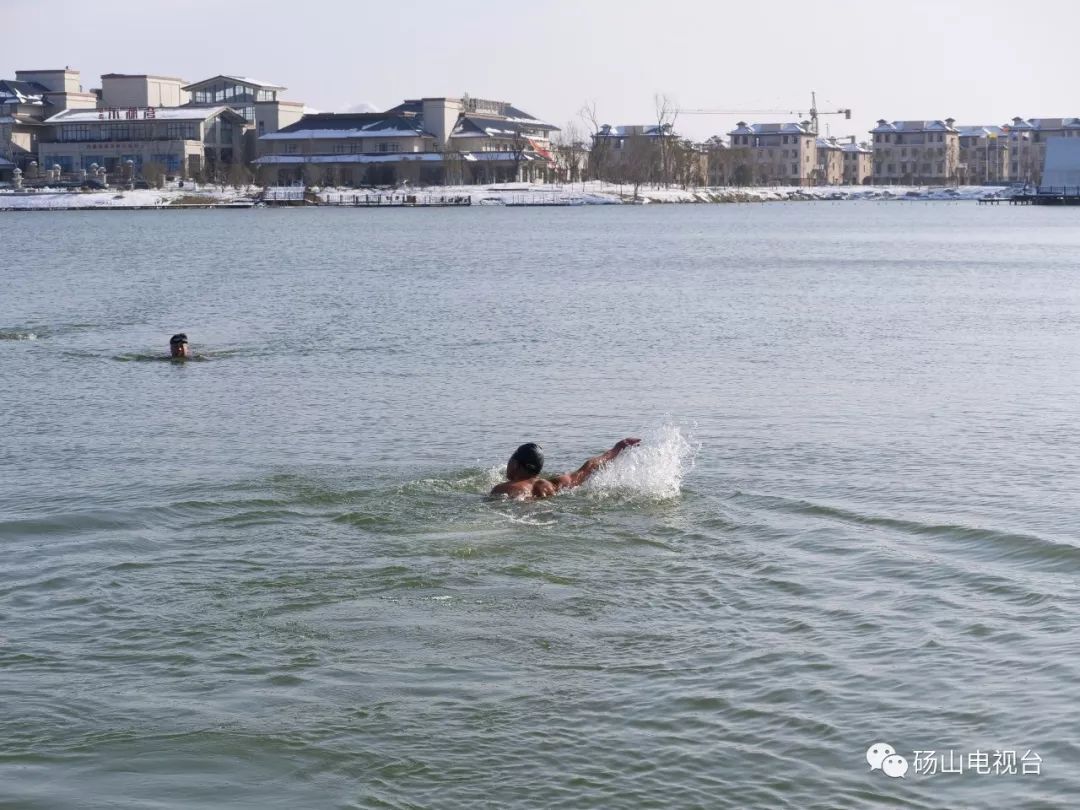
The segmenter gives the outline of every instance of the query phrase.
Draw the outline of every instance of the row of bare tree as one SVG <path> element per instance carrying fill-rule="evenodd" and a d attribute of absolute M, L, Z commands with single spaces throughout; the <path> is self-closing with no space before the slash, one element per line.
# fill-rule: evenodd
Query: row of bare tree
<path fill-rule="evenodd" d="M 634 186 L 635 199 L 642 185 L 679 185 L 685 188 L 703 185 L 707 182 L 707 153 L 688 140 L 677 137 L 674 129 L 678 110 L 671 98 L 664 94 L 654 96 L 655 129 L 650 122 L 650 132 L 635 132 L 615 137 L 601 120 L 595 102 L 587 103 L 580 109 L 579 116 L 584 129 L 574 121 L 568 122 L 552 141 L 562 180 L 571 182 L 594 179 Z"/>

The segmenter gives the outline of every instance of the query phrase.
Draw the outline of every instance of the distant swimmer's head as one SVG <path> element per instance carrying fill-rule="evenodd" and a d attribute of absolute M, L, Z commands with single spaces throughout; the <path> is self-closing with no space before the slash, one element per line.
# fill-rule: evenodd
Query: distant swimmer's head
<path fill-rule="evenodd" d="M 506 471 L 507 477 L 511 481 L 528 479 L 537 476 L 542 469 L 544 462 L 543 450 L 538 444 L 530 442 L 522 445 L 515 451 L 508 462 Z"/>
<path fill-rule="evenodd" d="M 170 340 L 170 355 L 175 358 L 191 356 L 187 335 L 183 333 L 177 333 L 172 336 Z"/>

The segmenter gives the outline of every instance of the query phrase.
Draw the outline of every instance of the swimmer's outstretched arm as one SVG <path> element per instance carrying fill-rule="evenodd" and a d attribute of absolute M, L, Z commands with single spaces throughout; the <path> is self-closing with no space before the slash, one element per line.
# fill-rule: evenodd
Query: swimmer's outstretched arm
<path fill-rule="evenodd" d="M 640 443 L 641 439 L 628 437 L 619 441 L 609 450 L 604 453 L 589 459 L 576 471 L 559 476 L 550 480 L 554 488 L 551 494 L 558 490 L 577 487 L 602 466 L 615 458 L 624 450 Z"/>

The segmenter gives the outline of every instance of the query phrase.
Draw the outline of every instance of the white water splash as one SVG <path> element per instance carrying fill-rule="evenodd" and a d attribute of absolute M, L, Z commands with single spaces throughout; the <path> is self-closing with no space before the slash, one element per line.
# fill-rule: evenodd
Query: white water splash
<path fill-rule="evenodd" d="M 643 437 L 641 444 L 624 452 L 585 482 L 583 488 L 586 492 L 603 497 L 614 495 L 642 497 L 652 500 L 664 500 L 676 498 L 680 495 L 683 478 L 693 467 L 699 447 L 693 440 L 687 429 L 668 424 Z"/>

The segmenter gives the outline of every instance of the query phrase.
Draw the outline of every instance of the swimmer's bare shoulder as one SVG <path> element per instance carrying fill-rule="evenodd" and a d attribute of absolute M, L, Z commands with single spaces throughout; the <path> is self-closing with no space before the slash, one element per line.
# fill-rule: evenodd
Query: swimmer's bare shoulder
<path fill-rule="evenodd" d="M 502 496 L 512 499 L 525 500 L 542 499 L 555 495 L 559 488 L 557 484 L 550 480 L 539 478 L 521 481 L 505 482 L 494 487 L 490 492 L 490 496 Z"/>

